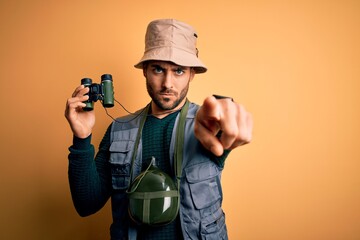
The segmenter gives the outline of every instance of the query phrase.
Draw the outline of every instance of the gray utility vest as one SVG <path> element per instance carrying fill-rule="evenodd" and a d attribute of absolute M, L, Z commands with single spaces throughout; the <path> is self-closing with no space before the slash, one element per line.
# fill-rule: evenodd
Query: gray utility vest
<path fill-rule="evenodd" d="M 180 207 L 179 212 L 182 230 L 184 239 L 209 239 L 213 240 L 228 239 L 225 221 L 225 216 L 221 207 L 222 203 L 222 190 L 220 181 L 222 169 L 208 157 L 212 154 L 204 149 L 201 144 L 194 135 L 194 119 L 199 106 L 190 103 L 186 118 L 184 138 L 182 168 L 182 175 L 180 181 Z M 142 144 L 141 137 L 139 142 L 131 176 L 131 171 L 132 157 L 135 150 L 135 144 L 141 120 L 141 117 L 134 117 L 134 114 L 117 119 L 112 125 L 111 134 L 110 157 L 113 192 L 111 200 L 112 204 L 113 223 L 111 227 L 111 239 L 127 239 L 136 240 L 136 230 L 128 216 L 128 201 L 126 192 L 131 180 L 141 173 L 142 161 Z M 177 127 L 179 120 L 179 114 L 176 119 L 170 145 L 170 160 L 173 168 L 174 166 L 175 138 Z M 144 113 L 139 111 L 138 114 Z"/>

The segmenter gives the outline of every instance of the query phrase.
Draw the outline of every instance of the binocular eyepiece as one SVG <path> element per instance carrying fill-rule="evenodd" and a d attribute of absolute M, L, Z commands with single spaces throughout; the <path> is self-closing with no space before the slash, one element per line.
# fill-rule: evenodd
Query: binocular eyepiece
<path fill-rule="evenodd" d="M 89 93 L 86 95 L 90 95 L 88 100 L 84 102 L 87 105 L 82 109 L 85 111 L 92 111 L 94 107 L 94 102 L 98 101 L 99 99 L 102 103 L 103 107 L 108 108 L 110 108 L 114 106 L 114 97 L 113 84 L 112 75 L 110 74 L 103 74 L 101 77 L 101 84 L 93 83 L 91 78 L 85 78 L 81 79 L 81 84 L 89 88 Z"/>

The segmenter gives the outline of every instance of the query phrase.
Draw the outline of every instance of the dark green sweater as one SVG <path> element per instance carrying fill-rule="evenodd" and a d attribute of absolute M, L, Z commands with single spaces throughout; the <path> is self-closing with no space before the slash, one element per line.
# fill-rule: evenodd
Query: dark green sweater
<path fill-rule="evenodd" d="M 143 149 L 142 156 L 143 161 L 142 166 L 142 170 L 146 169 L 150 163 L 152 157 L 155 157 L 156 161 L 156 166 L 166 173 L 170 176 L 175 176 L 174 171 L 170 164 L 170 155 L 169 157 L 170 142 L 175 121 L 178 112 L 175 112 L 161 119 L 159 119 L 153 116 L 148 116 L 145 123 L 142 134 Z M 179 217 L 177 219 L 168 225 L 157 227 L 151 227 L 145 226 L 139 227 L 138 235 L 138 239 L 154 240 L 183 239 L 181 229 Z"/>

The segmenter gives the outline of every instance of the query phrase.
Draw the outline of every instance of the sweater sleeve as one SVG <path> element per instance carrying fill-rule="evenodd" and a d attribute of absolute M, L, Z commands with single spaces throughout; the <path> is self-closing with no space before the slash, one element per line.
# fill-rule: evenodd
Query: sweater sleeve
<path fill-rule="evenodd" d="M 224 168 L 225 164 L 225 161 L 229 154 L 230 154 L 231 150 L 228 150 L 226 148 L 221 156 L 216 156 L 212 154 L 211 153 L 212 157 L 211 157 L 213 160 L 220 168 Z M 217 135 L 218 138 L 220 138 L 222 133 L 221 130 Z"/>
<path fill-rule="evenodd" d="M 224 168 L 225 164 L 225 161 L 229 154 L 230 154 L 231 150 L 224 150 L 224 153 L 220 156 L 218 157 L 214 155 L 213 156 L 212 158 L 215 163 L 221 168 Z"/>
<path fill-rule="evenodd" d="M 108 161 L 109 157 L 110 133 L 110 126 L 106 132 L 100 144 L 98 152 L 94 160 L 95 151 L 94 147 L 91 143 L 91 135 L 87 138 L 81 139 L 74 136 L 73 140 L 73 144 L 69 149 L 70 152 L 68 156 L 69 162 L 68 171 L 68 175 L 71 194 L 75 208 L 80 216 L 88 216 L 100 210 L 105 204 L 109 198 L 112 190 L 111 183 L 111 169 Z"/>

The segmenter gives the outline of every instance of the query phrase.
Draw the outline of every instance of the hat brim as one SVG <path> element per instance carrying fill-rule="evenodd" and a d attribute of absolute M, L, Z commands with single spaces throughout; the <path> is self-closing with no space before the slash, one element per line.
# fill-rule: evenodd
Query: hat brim
<path fill-rule="evenodd" d="M 180 66 L 192 67 L 195 71 L 196 74 L 205 73 L 207 70 L 206 66 L 202 63 L 200 59 L 195 56 L 195 55 L 184 50 L 172 47 L 160 47 L 151 49 L 144 53 L 144 55 L 141 59 L 134 67 L 141 69 L 143 68 L 143 63 L 147 61 L 168 61 Z"/>

